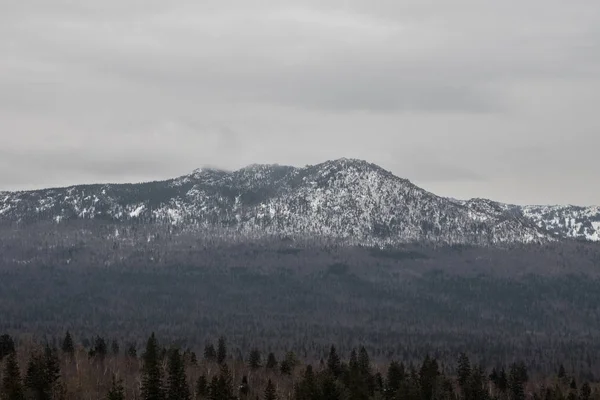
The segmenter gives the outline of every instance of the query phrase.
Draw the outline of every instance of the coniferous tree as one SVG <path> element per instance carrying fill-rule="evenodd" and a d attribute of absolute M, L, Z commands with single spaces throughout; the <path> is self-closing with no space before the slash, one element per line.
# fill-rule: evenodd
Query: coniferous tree
<path fill-rule="evenodd" d="M 468 398 L 468 389 L 467 385 L 469 378 L 471 374 L 471 370 L 470 361 L 467 355 L 461 352 L 458 359 L 458 372 L 457 370 L 458 378 L 458 382 L 463 398 Z"/>
<path fill-rule="evenodd" d="M 583 384 L 580 390 L 580 396 L 581 400 L 590 400 L 592 392 L 589 383 L 587 383 L 587 382 Z"/>
<path fill-rule="evenodd" d="M 365 347 L 361 346 L 359 350 L 358 359 L 358 367 L 361 375 L 366 376 L 370 375 L 371 373 L 371 368 L 370 359 L 367 351 Z"/>
<path fill-rule="evenodd" d="M 137 351 L 136 344 L 134 343 L 130 343 L 127 350 L 127 357 L 134 359 L 138 358 L 137 357 Z"/>
<path fill-rule="evenodd" d="M 337 378 L 340 375 L 341 371 L 341 362 L 340 358 L 337 353 L 337 351 L 334 345 L 332 345 L 328 356 L 327 365 L 328 370 L 332 373 L 333 376 Z"/>
<path fill-rule="evenodd" d="M 198 363 L 197 356 L 195 352 L 193 350 L 190 354 L 190 364 L 196 366 Z"/>
<path fill-rule="evenodd" d="M 394 361 L 390 363 L 388 370 L 386 382 L 385 393 L 385 398 L 390 400 L 395 398 L 396 394 L 399 390 L 405 378 L 405 372 L 404 365 L 398 363 Z"/>
<path fill-rule="evenodd" d="M 210 343 L 205 346 L 204 351 L 204 359 L 207 361 L 212 362 L 216 361 L 217 357 L 217 353 L 212 343 Z"/>
<path fill-rule="evenodd" d="M 277 360 L 273 352 L 269 353 L 267 358 L 266 367 L 267 369 L 272 370 L 276 369 L 278 364 Z"/>
<path fill-rule="evenodd" d="M 214 376 L 209 388 L 209 400 L 233 400 L 235 397 L 233 387 L 233 380 L 227 364 L 223 363 L 220 368 L 219 376 Z"/>
<path fill-rule="evenodd" d="M 112 354 L 116 356 L 117 355 L 120 353 L 120 348 L 119 344 L 117 340 L 113 340 L 111 344 L 111 348 Z"/>
<path fill-rule="evenodd" d="M 74 354 L 75 350 L 74 342 L 72 337 L 69 331 L 67 331 L 63 340 L 61 348 L 63 352 L 63 353 L 67 354 L 71 356 Z"/>
<path fill-rule="evenodd" d="M 111 387 L 107 393 L 106 400 L 125 400 L 125 391 L 122 379 L 118 379 L 113 373 Z"/>
<path fill-rule="evenodd" d="M 431 400 L 433 397 L 437 383 L 438 377 L 440 376 L 439 367 L 437 360 L 432 358 L 428 354 L 423 363 L 419 372 L 419 384 L 421 388 L 422 396 L 424 400 Z"/>
<path fill-rule="evenodd" d="M 196 396 L 201 399 L 205 399 L 208 396 L 209 392 L 209 383 L 205 375 L 200 375 L 196 383 Z"/>
<path fill-rule="evenodd" d="M 277 400 L 277 396 L 276 389 L 274 385 L 271 380 L 272 379 L 269 379 L 266 386 L 264 396 L 264 400 Z"/>
<path fill-rule="evenodd" d="M 248 363 L 251 370 L 256 370 L 260 368 L 262 363 L 260 350 L 256 349 L 252 349 L 249 355 L 248 362 Z"/>
<path fill-rule="evenodd" d="M 33 394 L 36 400 L 48 400 L 52 399 L 55 392 L 59 390 L 60 368 L 59 361 L 55 350 L 46 344 L 43 354 L 33 354 L 29 362 L 25 379 L 25 385 Z"/>
<path fill-rule="evenodd" d="M 563 364 L 560 364 L 558 371 L 558 377 L 559 379 L 563 379 L 566 378 L 566 372 Z"/>
<path fill-rule="evenodd" d="M 211 382 L 208 387 L 208 399 L 211 400 L 227 400 L 223 393 L 222 394 L 222 390 L 220 387 L 219 377 L 215 374 L 212 378 Z"/>
<path fill-rule="evenodd" d="M 525 400 L 525 385 L 528 380 L 528 375 L 526 367 L 523 363 L 513 363 L 510 368 L 509 379 L 508 378 L 509 383 L 508 385 L 510 390 L 511 400 Z"/>
<path fill-rule="evenodd" d="M 16 357 L 16 353 L 14 351 L 8 354 L 5 365 L 2 383 L 2 389 L 0 393 L 0 398 L 4 400 L 25 400 L 24 391 L 19 366 Z"/>
<path fill-rule="evenodd" d="M 217 352 L 217 362 L 220 364 L 224 363 L 227 357 L 227 350 L 226 341 L 224 337 L 220 337 L 218 341 Z"/>
<path fill-rule="evenodd" d="M 242 378 L 242 380 L 239 388 L 240 396 L 241 398 L 245 398 L 248 396 L 250 389 L 248 379 L 246 375 L 245 374 Z"/>
<path fill-rule="evenodd" d="M 4 334 L 0 336 L 0 361 L 1 361 L 7 356 L 13 352 L 15 351 L 15 346 L 14 341 L 11 336 L 7 334 Z"/>
<path fill-rule="evenodd" d="M 175 349 L 170 352 L 168 363 L 167 391 L 166 400 L 187 400 L 191 399 L 191 395 L 187 381 L 184 363 L 179 349 Z"/>
<path fill-rule="evenodd" d="M 342 400 L 342 393 L 339 387 L 331 374 L 326 374 L 323 378 L 321 390 L 322 395 L 320 399 L 335 400 Z"/>
<path fill-rule="evenodd" d="M 471 372 L 467 385 L 468 389 L 469 398 L 473 400 L 485 400 L 489 397 L 486 389 L 486 385 L 485 376 L 482 367 L 474 367 Z"/>
<path fill-rule="evenodd" d="M 160 351 L 158 342 L 153 332 L 148 340 L 145 353 L 143 355 L 142 378 L 141 392 L 143 400 L 164 400 L 165 396 L 163 384 L 162 372 L 160 362 Z"/>

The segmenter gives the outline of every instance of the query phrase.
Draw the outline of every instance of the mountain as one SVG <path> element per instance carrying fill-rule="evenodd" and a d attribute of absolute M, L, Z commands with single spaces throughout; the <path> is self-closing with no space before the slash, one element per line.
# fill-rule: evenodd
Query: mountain
<path fill-rule="evenodd" d="M 414 242 L 485 245 L 540 242 L 570 238 L 600 241 L 600 207 L 555 206 L 551 207 L 508 205 L 481 199 L 460 201 L 437 196 L 371 163 L 353 159 L 340 159 L 302 168 L 276 165 L 252 165 L 233 172 L 210 168 L 198 169 L 189 174 L 171 180 L 134 184 L 87 185 L 31 191 L 0 193 L 0 224 L 28 224 L 42 221 L 60 224 L 78 220 L 95 220 L 116 223 L 136 223 L 177 225 L 187 230 L 202 229 L 229 230 L 248 237 L 277 236 L 306 236 L 339 239 L 353 244 L 380 245 Z"/>

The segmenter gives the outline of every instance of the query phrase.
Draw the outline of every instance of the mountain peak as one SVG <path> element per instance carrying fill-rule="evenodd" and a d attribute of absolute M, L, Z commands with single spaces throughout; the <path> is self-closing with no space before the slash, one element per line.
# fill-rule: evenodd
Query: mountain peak
<path fill-rule="evenodd" d="M 342 158 L 300 168 L 275 164 L 255 164 L 233 171 L 210 167 L 199 168 L 189 174 L 168 181 L 126 185 L 90 185 L 39 191 L 4 193 L 0 198 L 0 223 L 35 223 L 39 221 L 51 221 L 65 223 L 76 220 L 99 220 L 123 223 L 134 221 L 138 223 L 178 225 L 185 229 L 212 229 L 219 232 L 230 230 L 241 237 L 261 237 L 265 235 L 311 237 L 324 237 L 357 244 L 382 245 L 416 242 L 481 245 L 534 242 L 564 238 L 579 238 L 600 241 L 600 213 L 597 208 L 557 207 L 520 207 L 482 199 L 459 201 L 436 196 L 376 165 L 360 159 Z"/>

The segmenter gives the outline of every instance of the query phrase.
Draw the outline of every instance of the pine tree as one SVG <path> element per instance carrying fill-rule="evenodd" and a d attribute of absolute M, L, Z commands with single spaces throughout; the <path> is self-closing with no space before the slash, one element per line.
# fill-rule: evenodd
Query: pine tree
<path fill-rule="evenodd" d="M 336 349 L 334 345 L 332 345 L 330 349 L 330 350 L 327 362 L 327 366 L 328 370 L 332 373 L 334 377 L 338 378 L 341 372 L 341 363 L 340 358 L 337 353 Z"/>
<path fill-rule="evenodd" d="M 226 341 L 224 337 L 220 337 L 218 341 L 217 352 L 217 362 L 220 364 L 224 363 L 227 357 L 227 350 Z"/>
<path fill-rule="evenodd" d="M 248 363 L 251 370 L 256 370 L 260 368 L 262 363 L 260 350 L 256 349 L 252 349 L 249 355 Z"/>
<path fill-rule="evenodd" d="M 191 399 L 191 395 L 187 381 L 183 359 L 179 350 L 180 349 L 175 349 L 170 352 L 168 366 L 167 393 L 166 400 L 187 400 Z"/>
<path fill-rule="evenodd" d="M 63 352 L 63 353 L 67 354 L 71 356 L 73 355 L 75 351 L 74 342 L 72 337 L 69 331 L 67 331 L 63 340 L 61 348 Z"/>
<path fill-rule="evenodd" d="M 108 393 L 107 392 L 106 400 L 125 400 L 125 390 L 123 385 L 123 381 L 121 379 L 117 379 L 117 378 L 113 373 L 112 379 L 112 383 Z"/>
<path fill-rule="evenodd" d="M 154 333 L 152 333 L 147 343 L 146 350 L 143 356 L 141 396 L 143 400 L 165 400 L 165 395 L 163 385 L 162 374 L 160 362 L 160 351 L 158 343 Z"/>
<path fill-rule="evenodd" d="M 271 380 L 272 379 L 269 379 L 266 386 L 264 396 L 264 400 L 277 400 L 277 396 L 276 389 Z"/>
<path fill-rule="evenodd" d="M 18 363 L 16 357 L 16 353 L 14 352 L 9 353 L 6 361 L 2 383 L 2 389 L 0 393 L 0 397 L 4 400 L 24 400 L 24 393 L 22 381 Z"/>
<path fill-rule="evenodd" d="M 112 354 L 116 356 L 117 355 L 120 353 L 120 348 L 119 344 L 117 340 L 113 340 L 111 344 L 111 348 Z"/>

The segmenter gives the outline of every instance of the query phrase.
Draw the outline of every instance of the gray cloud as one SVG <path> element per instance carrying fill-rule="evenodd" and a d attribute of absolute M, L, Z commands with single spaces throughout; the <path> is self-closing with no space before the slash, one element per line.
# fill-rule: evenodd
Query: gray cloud
<path fill-rule="evenodd" d="M 180 175 L 205 164 L 233 168 L 260 161 L 302 165 L 344 156 L 363 158 L 379 164 L 438 193 L 456 197 L 486 196 L 513 202 L 599 203 L 597 148 L 600 144 L 595 106 L 600 99 L 600 4 L 591 0 L 559 1 L 419 0 L 367 2 L 363 0 L 301 1 L 208 1 L 108 0 L 103 2 L 55 0 L 29 0 L 1 6 L 0 19 L 0 157 L 0 190 L 82 182 L 142 180 Z"/>

